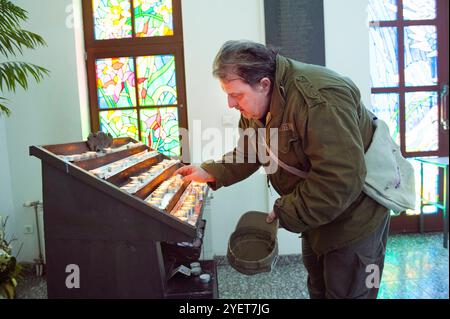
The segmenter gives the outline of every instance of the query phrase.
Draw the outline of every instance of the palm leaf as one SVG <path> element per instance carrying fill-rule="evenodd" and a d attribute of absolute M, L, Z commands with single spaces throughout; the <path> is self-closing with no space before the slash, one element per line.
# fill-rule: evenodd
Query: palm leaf
<path fill-rule="evenodd" d="M 28 89 L 28 84 L 27 77 L 32 76 L 38 83 L 42 80 L 44 76 L 49 74 L 48 70 L 42 67 L 32 64 L 21 62 L 7 62 L 3 63 L 0 63 L 0 91 L 2 91 L 6 88 L 8 91 L 15 92 L 17 86 L 20 86 L 24 89 Z"/>
<path fill-rule="evenodd" d="M 20 23 L 27 20 L 27 11 L 12 3 L 11 0 L 0 0 L 0 54 L 7 58 L 10 56 L 22 55 L 24 49 L 35 49 L 36 47 L 46 45 L 44 39 L 40 36 L 30 31 L 24 30 L 20 27 Z M 6 91 L 15 92 L 16 88 L 19 86 L 26 90 L 28 87 L 28 78 L 33 77 L 37 83 L 50 73 L 47 69 L 33 64 L 21 62 L 9 62 L 0 63 L 0 92 Z M 4 104 L 8 100 L 0 96 L 0 115 L 10 115 L 11 110 Z"/>
<path fill-rule="evenodd" d="M 32 32 L 26 30 L 18 29 L 11 29 L 0 32 L 0 52 L 7 57 L 10 54 L 15 56 L 17 54 L 16 49 L 21 55 L 23 47 L 30 49 L 34 49 L 40 45 L 46 45 L 46 43 L 42 37 Z"/>
<path fill-rule="evenodd" d="M 8 0 L 0 0 L 0 28 L 3 29 L 15 28 L 21 21 L 27 21 L 27 11 L 15 5 Z"/>
<path fill-rule="evenodd" d="M 3 104 L 3 101 L 7 101 L 8 100 L 2 97 L 0 97 L 0 115 L 3 114 L 7 116 L 9 116 L 11 113 L 10 109 L 6 107 L 7 106 Z"/>

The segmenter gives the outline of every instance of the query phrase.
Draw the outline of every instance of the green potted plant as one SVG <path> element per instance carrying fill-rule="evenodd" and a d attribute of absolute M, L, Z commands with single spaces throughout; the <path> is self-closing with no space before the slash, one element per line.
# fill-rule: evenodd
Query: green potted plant
<path fill-rule="evenodd" d="M 11 299 L 15 298 L 15 288 L 17 285 L 17 281 L 20 277 L 20 273 L 22 268 L 20 264 L 16 262 L 16 258 L 12 254 L 12 242 L 18 239 L 13 237 L 9 238 L 6 233 L 6 228 L 8 217 L 6 217 L 4 221 L 0 225 L 0 299 L 3 298 Z"/>
<path fill-rule="evenodd" d="M 9 0 L 0 0 L 0 55 L 1 61 L 7 61 L 0 63 L 0 93 L 7 91 L 14 93 L 17 87 L 21 87 L 26 90 L 28 87 L 28 82 L 30 78 L 34 78 L 38 84 L 45 76 L 49 74 L 48 70 L 34 64 L 18 61 L 10 60 L 23 54 L 23 49 L 35 49 L 46 44 L 42 37 L 32 32 L 23 29 L 20 24 L 28 20 L 28 12 L 20 7 L 14 4 Z M 21 265 L 17 263 L 16 257 L 12 256 L 12 248 L 11 243 L 17 239 L 13 238 L 7 239 L 6 230 L 7 217 L 0 225 L 0 298 L 15 298 L 15 290 L 21 269 Z M 0 95 L 0 116 L 9 116 L 12 112 L 6 105 L 7 99 Z"/>
<path fill-rule="evenodd" d="M 26 90 L 28 87 L 28 79 L 32 76 L 38 83 L 50 72 L 46 69 L 31 63 L 10 60 L 11 57 L 16 57 L 22 54 L 24 49 L 35 49 L 39 46 L 46 45 L 44 39 L 40 36 L 34 33 L 21 28 L 20 24 L 28 19 L 28 15 L 27 11 L 14 4 L 9 0 L 0 0 L 0 55 L 6 58 L 6 62 L 0 63 L 0 92 L 8 91 L 15 92 L 16 88 L 19 86 Z M 10 115 L 11 111 L 6 105 L 7 98 L 0 96 L 0 115 Z"/>

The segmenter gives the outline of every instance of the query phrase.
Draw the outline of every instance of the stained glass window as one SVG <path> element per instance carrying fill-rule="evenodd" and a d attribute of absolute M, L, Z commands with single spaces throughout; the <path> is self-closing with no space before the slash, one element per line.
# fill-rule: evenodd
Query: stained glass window
<path fill-rule="evenodd" d="M 439 60 L 437 36 L 439 25 L 437 19 L 437 0 L 369 0 L 368 16 L 370 23 L 370 60 L 372 87 L 371 108 L 376 115 L 388 123 L 391 135 L 397 143 L 402 143 L 401 147 L 405 156 L 428 156 L 440 152 L 439 146 L 438 99 Z M 434 200 L 437 190 L 436 183 L 440 174 L 434 167 L 425 168 L 425 197 Z M 407 214 L 417 214 L 420 210 L 420 166 L 415 160 L 411 160 L 416 172 L 417 200 L 416 210 L 407 212 Z M 431 206 L 426 206 L 423 213 L 433 213 L 437 210 Z"/>
<path fill-rule="evenodd" d="M 407 86 L 416 86 L 433 85 L 437 84 L 437 60 L 438 56 L 437 51 L 437 34 L 435 26 L 413 26 L 409 27 L 405 27 L 405 82 Z"/>
<path fill-rule="evenodd" d="M 142 109 L 143 106 L 176 105 L 177 99 L 175 57 L 171 55 L 157 55 L 153 56 L 146 56 L 100 59 L 96 60 L 98 101 L 100 109 L 106 110 L 100 112 L 100 130 L 111 133 L 114 137 L 129 136 L 137 140 L 141 140 L 151 147 L 168 156 L 180 156 L 181 152 L 179 136 L 178 107 Z M 134 60 L 136 60 L 137 70 L 137 80 L 135 79 Z M 136 103 L 136 80 L 138 84 L 138 103 Z M 138 111 L 140 115 L 141 127 L 138 126 Z M 115 111 L 114 108 L 121 108 Z"/>
<path fill-rule="evenodd" d="M 170 36 L 173 35 L 173 25 L 172 2 L 171 0 L 134 0 L 135 16 L 135 30 L 137 37 Z"/>
<path fill-rule="evenodd" d="M 143 109 L 140 114 L 141 126 L 143 141 L 153 149 L 168 156 L 180 156 L 180 148 L 179 129 L 177 108 L 172 107 L 163 108 L 149 109 Z"/>
<path fill-rule="evenodd" d="M 96 40 L 119 39 L 132 37 L 131 9 L 129 0 L 93 0 L 94 27 Z"/>
<path fill-rule="evenodd" d="M 122 57 L 120 58 L 116 58 L 100 59 L 96 60 L 97 90 L 98 104 L 101 109 L 106 109 L 120 107 L 131 107 L 136 105 L 135 82 L 135 78 L 133 62 L 133 58 Z"/>
<path fill-rule="evenodd" d="M 372 94 L 371 101 L 371 111 L 381 119 L 387 123 L 392 137 L 397 144 L 400 145 L 399 118 L 399 94 L 392 93 L 390 94 Z"/>
<path fill-rule="evenodd" d="M 403 0 L 403 16 L 405 20 L 421 20 L 436 19 L 436 0 Z"/>
<path fill-rule="evenodd" d="M 111 134 L 114 138 L 119 137 L 125 137 L 127 136 L 139 141 L 138 123 L 136 110 L 111 110 L 107 111 L 100 111 L 100 127 L 101 131 Z"/>
<path fill-rule="evenodd" d="M 398 50 L 397 33 L 396 28 L 388 27 L 372 27 L 370 30 L 370 57 L 371 79 L 373 87 L 395 87 L 399 85 L 398 58 Z"/>
<path fill-rule="evenodd" d="M 157 56 L 137 57 L 138 75 L 138 81 L 139 103 L 142 106 L 165 105 L 173 105 L 177 103 L 177 95 L 175 69 L 175 57 L 172 55 L 161 55 Z"/>
<path fill-rule="evenodd" d="M 395 20 L 397 17 L 398 8 L 397 7 L 397 0 L 386 0 L 382 1 L 378 0 L 369 0 L 368 12 L 369 14 L 369 21 L 388 21 Z"/>
<path fill-rule="evenodd" d="M 84 17 L 90 19 L 84 23 L 88 69 L 90 82 L 89 87 L 89 101 L 93 116 L 92 131 L 100 130 L 109 133 L 115 137 L 129 137 L 144 142 L 151 147 L 168 156 L 180 156 L 182 151 L 179 133 L 181 128 L 187 128 L 186 117 L 186 104 L 184 76 L 184 68 L 179 69 L 178 66 L 183 66 L 183 38 L 182 31 L 178 26 L 182 25 L 180 10 L 182 0 L 82 0 Z"/>
<path fill-rule="evenodd" d="M 414 92 L 414 93 L 405 93 L 406 105 L 406 112 L 405 116 L 406 124 L 406 148 L 407 152 L 415 152 L 436 151 L 438 148 L 438 115 L 437 92 Z"/>

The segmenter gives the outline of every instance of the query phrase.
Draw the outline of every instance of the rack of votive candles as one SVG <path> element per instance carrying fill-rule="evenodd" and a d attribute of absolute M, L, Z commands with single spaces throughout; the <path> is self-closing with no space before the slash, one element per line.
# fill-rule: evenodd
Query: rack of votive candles
<path fill-rule="evenodd" d="M 60 155 L 58 156 L 64 160 L 64 161 L 69 162 L 81 161 L 99 157 L 103 156 L 106 154 L 114 153 L 125 150 L 135 148 L 146 144 L 140 142 L 134 143 L 133 141 L 122 146 L 115 148 L 104 148 L 102 152 L 89 151 L 78 154 L 66 155 Z"/>
<path fill-rule="evenodd" d="M 134 143 L 135 142 L 130 142 L 122 146 L 114 148 L 108 147 L 110 148 L 105 148 L 104 147 L 103 152 L 107 154 L 114 153 L 121 151 L 127 150 L 128 149 L 132 149 L 141 146 L 146 145 L 142 142 L 138 142 Z"/>
<path fill-rule="evenodd" d="M 177 164 L 180 163 L 180 160 L 170 160 L 164 159 L 164 160 L 154 165 L 148 170 L 139 175 L 130 177 L 131 181 L 120 188 L 131 194 L 133 194 L 137 192 L 152 181 L 152 180 L 158 176 L 164 171 Z"/>
<path fill-rule="evenodd" d="M 96 153 L 98 152 L 92 151 L 88 151 L 83 153 L 78 154 L 66 155 L 60 155 L 58 156 L 64 160 L 64 161 L 69 162 L 79 161 L 86 160 L 98 157 L 100 155 Z"/>
<path fill-rule="evenodd" d="M 144 151 L 125 158 L 106 165 L 100 167 L 89 171 L 100 178 L 106 179 L 121 172 L 134 165 L 144 161 L 150 158 L 157 156 L 159 154 L 155 151 L 150 151 L 146 150 Z"/>
<path fill-rule="evenodd" d="M 173 197 L 182 186 L 183 184 L 182 175 L 175 175 L 160 184 L 160 186 L 149 195 L 145 200 L 149 204 L 157 207 L 160 209 L 165 210 L 168 205 Z"/>
<path fill-rule="evenodd" d="M 183 221 L 185 221 L 192 225 L 196 225 L 198 217 L 200 213 L 204 200 L 207 188 L 207 184 L 205 183 L 191 182 L 181 196 L 178 202 L 175 206 L 171 213 L 174 216 Z"/>

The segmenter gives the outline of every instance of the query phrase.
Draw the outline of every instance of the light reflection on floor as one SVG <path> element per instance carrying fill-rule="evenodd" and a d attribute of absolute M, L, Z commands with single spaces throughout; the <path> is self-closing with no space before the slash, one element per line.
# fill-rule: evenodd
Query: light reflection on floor
<path fill-rule="evenodd" d="M 449 299 L 449 251 L 443 247 L 442 233 L 433 234 L 414 234 L 389 236 L 384 270 L 378 298 L 383 299 Z M 218 265 L 219 294 L 220 298 L 243 299 L 304 299 L 308 298 L 306 286 L 307 273 L 300 261 L 300 257 L 291 256 L 290 261 L 278 265 L 271 273 L 252 276 L 246 276 L 238 273 L 228 265 Z"/>
<path fill-rule="evenodd" d="M 385 270 L 383 276 L 379 294 L 380 299 L 449 299 L 449 253 L 447 249 L 443 248 L 442 234 L 427 234 L 401 235 L 393 236 L 389 239 L 385 261 Z"/>

